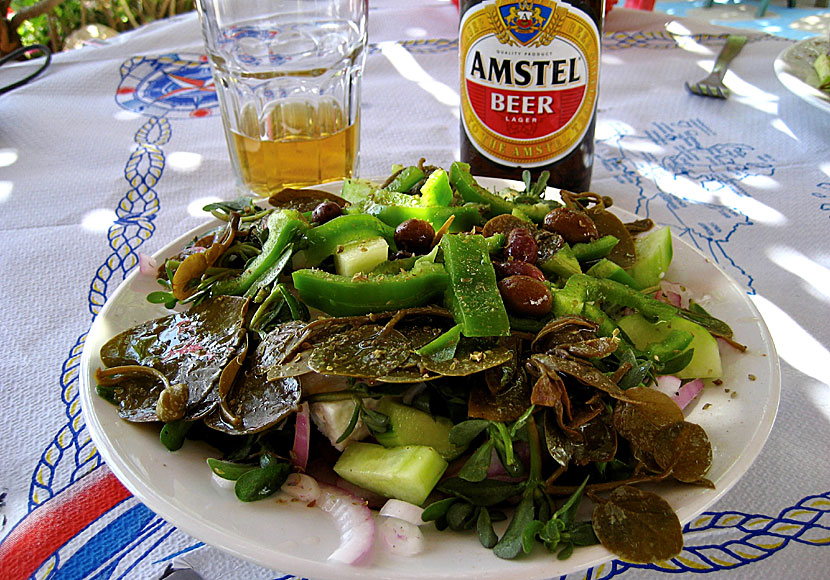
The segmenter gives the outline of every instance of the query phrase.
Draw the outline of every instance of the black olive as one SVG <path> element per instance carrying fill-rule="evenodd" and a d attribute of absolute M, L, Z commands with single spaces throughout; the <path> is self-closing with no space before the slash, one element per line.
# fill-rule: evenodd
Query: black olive
<path fill-rule="evenodd" d="M 515 228 L 509 232 L 505 244 L 504 251 L 506 258 L 511 258 L 515 261 L 526 262 L 533 265 L 536 261 L 538 256 L 538 247 L 535 238 L 527 228 Z"/>
<path fill-rule="evenodd" d="M 312 221 L 318 224 L 322 224 L 342 215 L 342 208 L 335 202 L 327 200 L 322 202 L 316 206 L 312 212 Z"/>
<path fill-rule="evenodd" d="M 565 241 L 569 243 L 582 243 L 596 240 L 599 236 L 597 228 L 594 222 L 587 214 L 567 208 L 561 207 L 553 210 L 545 216 L 543 226 L 545 230 L 560 234 Z"/>
<path fill-rule="evenodd" d="M 405 221 L 398 225 L 395 231 L 394 238 L 396 244 L 399 249 L 418 255 L 428 253 L 431 249 L 432 244 L 435 234 L 433 226 L 427 221 L 413 218 Z"/>

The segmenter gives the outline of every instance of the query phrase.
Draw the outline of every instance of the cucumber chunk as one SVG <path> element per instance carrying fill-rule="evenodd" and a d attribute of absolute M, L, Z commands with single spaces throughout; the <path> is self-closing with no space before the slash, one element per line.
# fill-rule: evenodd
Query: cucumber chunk
<path fill-rule="evenodd" d="M 372 237 L 366 239 L 353 241 L 337 248 L 334 254 L 334 262 L 336 273 L 343 276 L 350 276 L 361 272 L 366 273 L 371 272 L 374 268 L 388 259 L 389 247 L 384 237 Z"/>
<path fill-rule="evenodd" d="M 349 482 L 389 498 L 399 499 L 419 506 L 423 504 L 447 468 L 447 462 L 431 447 L 419 445 L 411 445 L 388 448 L 378 444 L 359 442 L 354 442 L 347 447 L 334 466 L 334 471 L 344 479 Z"/>
<path fill-rule="evenodd" d="M 638 237 L 635 241 L 636 261 L 627 271 L 641 288 L 650 288 L 658 285 L 664 276 L 670 265 L 673 255 L 672 241 L 670 227 L 666 227 L 655 230 L 644 236 Z"/>
<path fill-rule="evenodd" d="M 694 349 L 694 353 L 690 362 L 685 368 L 674 374 L 681 379 L 708 378 L 714 379 L 722 377 L 722 365 L 717 342 L 706 329 L 699 325 L 678 316 L 672 318 L 666 322 L 651 323 L 638 313 L 621 318 L 617 323 L 633 342 L 636 348 L 645 351 L 650 344 L 660 342 L 667 338 L 672 331 L 678 331 L 691 333 L 693 337 L 691 342 L 681 353 L 689 349 Z"/>
<path fill-rule="evenodd" d="M 830 56 L 826 53 L 820 53 L 813 63 L 814 70 L 817 74 L 819 82 L 818 83 L 818 88 L 822 89 L 825 84 L 830 83 Z"/>
<path fill-rule="evenodd" d="M 449 433 L 453 426 L 452 421 L 444 417 L 434 417 L 427 413 L 388 398 L 384 398 L 378 404 L 377 411 L 388 416 L 390 420 L 390 429 L 383 433 L 374 434 L 377 441 L 386 447 L 392 447 L 410 445 L 425 445 L 433 448 L 447 461 L 454 459 L 464 452 L 465 447 L 459 447 L 451 443 L 449 439 Z"/>

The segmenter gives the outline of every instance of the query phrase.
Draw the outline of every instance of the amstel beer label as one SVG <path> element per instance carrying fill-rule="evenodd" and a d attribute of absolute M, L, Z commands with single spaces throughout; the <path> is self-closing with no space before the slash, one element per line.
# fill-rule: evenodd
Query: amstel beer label
<path fill-rule="evenodd" d="M 508 166 L 536 167 L 552 163 L 564 157 L 580 144 L 592 119 L 597 98 L 600 40 L 597 27 L 589 15 L 571 5 L 550 0 L 525 1 L 495 0 L 477 4 L 465 13 L 460 25 L 460 46 L 462 124 L 469 139 L 484 156 L 493 161 Z"/>

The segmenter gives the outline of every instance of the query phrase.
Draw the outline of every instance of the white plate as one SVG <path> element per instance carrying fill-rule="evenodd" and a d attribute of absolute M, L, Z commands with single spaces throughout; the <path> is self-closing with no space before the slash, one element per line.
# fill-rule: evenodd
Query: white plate
<path fill-rule="evenodd" d="M 830 113 L 830 94 L 818 89 L 819 79 L 813 67 L 814 60 L 820 53 L 830 51 L 830 40 L 823 37 L 813 37 L 801 41 L 783 50 L 774 61 L 774 69 L 777 77 L 784 87 L 807 102 Z"/>
<path fill-rule="evenodd" d="M 437 532 L 432 526 L 425 526 L 426 550 L 416 557 L 393 557 L 376 549 L 372 565 L 353 567 L 326 561 L 340 540 L 328 516 L 319 510 L 267 501 L 240 503 L 231 492 L 214 483 L 204 459 L 216 453 L 190 441 L 177 453 L 169 453 L 159 443 L 157 429 L 120 420 L 114 407 L 95 394 L 94 370 L 100 366 L 99 349 L 108 338 L 132 325 L 168 313 L 163 308 L 146 303 L 145 294 L 158 288 L 153 280 L 133 273 L 113 294 L 98 315 L 87 336 L 81 362 L 81 398 L 87 426 L 102 457 L 125 486 L 154 512 L 190 535 L 230 553 L 276 570 L 310 578 L 413 579 L 533 580 L 560 576 L 613 559 L 611 554 L 600 546 L 577 549 L 571 558 L 560 562 L 538 546 L 530 556 L 511 561 L 501 560 L 480 545 L 474 533 Z M 778 407 L 780 380 L 778 361 L 770 335 L 761 317 L 741 287 L 696 249 L 674 238 L 674 262 L 668 278 L 692 287 L 707 310 L 731 324 L 737 340 L 749 346 L 744 355 L 729 347 L 722 348 L 725 376 L 722 386 L 709 385 L 690 411 L 689 420 L 704 426 L 711 440 L 715 457 L 709 475 L 717 489 L 668 484 L 660 492 L 672 505 L 684 524 L 713 504 L 749 469 L 768 437 Z M 186 234 L 157 254 L 159 258 L 176 253 L 185 241 L 217 224 L 213 222 Z M 505 185 L 502 180 L 480 179 L 482 185 Z"/>

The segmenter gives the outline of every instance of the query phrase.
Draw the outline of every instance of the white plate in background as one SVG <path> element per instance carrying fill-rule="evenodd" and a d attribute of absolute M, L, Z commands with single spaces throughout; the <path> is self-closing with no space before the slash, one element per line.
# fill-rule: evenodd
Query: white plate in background
<path fill-rule="evenodd" d="M 813 37 L 802 40 L 783 50 L 774 61 L 775 74 L 784 87 L 807 102 L 830 113 L 830 93 L 818 89 L 819 81 L 818 76 L 813 67 L 814 60 L 822 52 L 830 52 L 830 40 L 825 37 Z"/>

